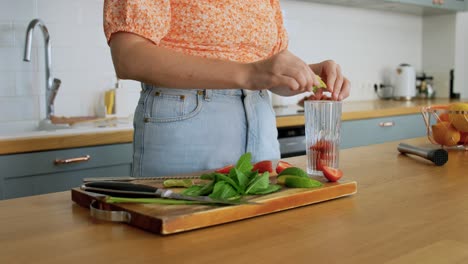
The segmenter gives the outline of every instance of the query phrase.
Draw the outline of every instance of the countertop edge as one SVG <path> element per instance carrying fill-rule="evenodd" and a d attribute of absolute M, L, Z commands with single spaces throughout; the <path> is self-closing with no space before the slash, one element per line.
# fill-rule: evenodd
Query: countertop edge
<path fill-rule="evenodd" d="M 28 152 L 43 151 L 82 147 L 104 145 L 110 144 L 129 143 L 133 142 L 133 130 L 125 130 L 121 130 L 105 132 L 95 132 L 78 134 L 54 135 L 39 137 L 31 137 L 0 141 L 0 155 L 11 154 L 16 154 Z"/>

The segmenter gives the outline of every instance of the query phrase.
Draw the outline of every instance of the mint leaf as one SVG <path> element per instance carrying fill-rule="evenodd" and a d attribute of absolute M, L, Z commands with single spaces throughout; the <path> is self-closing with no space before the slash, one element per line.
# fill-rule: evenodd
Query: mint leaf
<path fill-rule="evenodd" d="M 268 188 L 269 184 L 269 174 L 268 172 L 264 172 L 261 176 L 258 176 L 252 179 L 249 184 L 245 192 L 247 194 L 254 194 L 258 192 L 262 191 Z"/>
<path fill-rule="evenodd" d="M 243 173 L 247 173 L 251 171 L 253 168 L 251 161 L 252 156 L 250 152 L 243 154 L 239 159 L 235 167 L 236 168 Z"/>
<path fill-rule="evenodd" d="M 230 199 L 234 199 L 239 197 L 239 195 L 235 188 L 233 187 L 228 183 L 224 181 L 218 181 L 214 186 L 213 191 L 209 196 L 210 198 L 217 199 L 225 200 Z"/>

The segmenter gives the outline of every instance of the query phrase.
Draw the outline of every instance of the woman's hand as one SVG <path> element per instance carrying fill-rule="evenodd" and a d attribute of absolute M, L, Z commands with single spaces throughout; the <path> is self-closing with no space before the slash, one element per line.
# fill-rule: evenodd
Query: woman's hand
<path fill-rule="evenodd" d="M 309 66 L 314 72 L 320 76 L 327 86 L 327 90 L 332 93 L 332 99 L 341 101 L 349 96 L 350 92 L 350 83 L 348 79 L 344 77 L 338 64 L 331 60 L 327 60 L 316 64 L 310 64 Z M 315 93 L 315 99 L 320 99 L 322 96 L 321 90 Z"/>
<path fill-rule="evenodd" d="M 245 85 L 248 89 L 255 90 L 270 89 L 271 91 L 280 95 L 287 96 L 298 94 L 308 91 L 312 91 L 314 86 L 321 86 L 314 72 L 307 64 L 287 50 L 285 50 L 265 60 L 248 64 L 251 69 L 247 79 L 247 84 Z"/>

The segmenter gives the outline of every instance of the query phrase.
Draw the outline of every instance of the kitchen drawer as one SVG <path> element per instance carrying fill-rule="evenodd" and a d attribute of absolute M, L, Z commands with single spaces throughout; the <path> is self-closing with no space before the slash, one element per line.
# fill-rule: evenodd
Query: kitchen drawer
<path fill-rule="evenodd" d="M 342 123 L 341 148 L 347 148 L 386 142 L 409 138 L 425 136 L 426 134 L 426 128 L 422 117 L 419 113 L 412 115 L 406 115 L 380 118 L 346 121 Z"/>
<path fill-rule="evenodd" d="M 129 176 L 131 172 L 131 167 L 133 151 L 131 142 L 126 144 L 119 144 L 49 151 L 8 155 L 4 155 L 0 156 L 0 168 L 2 168 L 2 173 L 0 177 L 0 198 L 8 198 L 39 194 L 57 191 L 63 191 L 72 187 L 78 186 L 82 178 L 89 177 L 124 176 Z M 75 163 L 61 164 L 56 164 L 55 160 L 61 160 L 79 158 L 88 156 L 89 160 Z"/>

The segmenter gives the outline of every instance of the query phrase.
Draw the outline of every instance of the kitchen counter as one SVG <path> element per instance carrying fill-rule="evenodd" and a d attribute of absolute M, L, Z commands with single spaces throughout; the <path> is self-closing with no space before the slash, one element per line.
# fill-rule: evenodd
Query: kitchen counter
<path fill-rule="evenodd" d="M 448 104 L 454 100 L 441 98 L 439 99 L 417 99 L 410 101 L 380 100 L 358 101 L 344 101 L 342 111 L 342 121 L 362 119 L 377 118 L 391 116 L 415 114 L 421 113 L 421 107 L 431 105 Z M 291 105 L 289 106 L 274 108 L 277 115 L 277 127 L 284 127 L 301 126 L 305 124 L 305 121 L 303 112 L 303 108 L 296 105 Z"/>
<path fill-rule="evenodd" d="M 77 129 L 73 128 L 53 131 L 43 131 L 24 133 L 20 133 L 16 135 L 6 136 L 0 136 L 0 154 L 9 154 L 62 149 L 80 147 L 102 145 L 124 143 L 128 143 L 133 141 L 133 127 L 129 125 L 120 126 L 103 128 L 98 127 L 94 128 L 81 128 Z"/>
<path fill-rule="evenodd" d="M 124 126 L 109 128 L 81 129 L 66 129 L 49 132 L 39 132 L 19 133 L 9 136 L 0 136 L 0 154 L 9 154 L 70 148 L 79 147 L 121 143 L 128 143 L 133 141 L 133 132 L 131 124 Z M 383 100 L 359 101 L 345 101 L 343 105 L 343 120 L 361 119 L 399 115 L 403 115 L 419 113 L 421 106 L 437 104 L 446 104 L 451 101 L 448 99 L 436 99 L 432 100 L 416 100 L 407 102 L 403 101 Z M 297 111 L 303 109 L 297 106 L 289 106 L 275 109 L 277 116 L 276 120 L 278 127 L 300 126 L 304 124 L 304 117 L 303 113 Z"/>
<path fill-rule="evenodd" d="M 462 227 L 468 220 L 468 199 L 466 169 L 468 165 L 468 151 L 450 150 L 448 163 L 438 168 L 424 159 L 400 155 L 396 149 L 398 142 L 391 142 L 377 145 L 341 150 L 340 166 L 345 174 L 343 179 L 358 181 L 358 191 L 355 195 L 264 216 L 170 236 L 160 236 L 123 224 L 108 223 L 92 219 L 87 208 L 83 208 L 71 202 L 70 191 L 10 200 L 0 201 L 0 263 L 152 263 L 283 263 L 285 259 L 292 263 L 375 263 L 390 264 L 413 263 L 468 263 L 468 230 Z M 429 146 L 425 137 L 403 141 L 417 146 Z M 286 160 L 298 166 L 305 167 L 306 157 L 301 156 Z"/>

